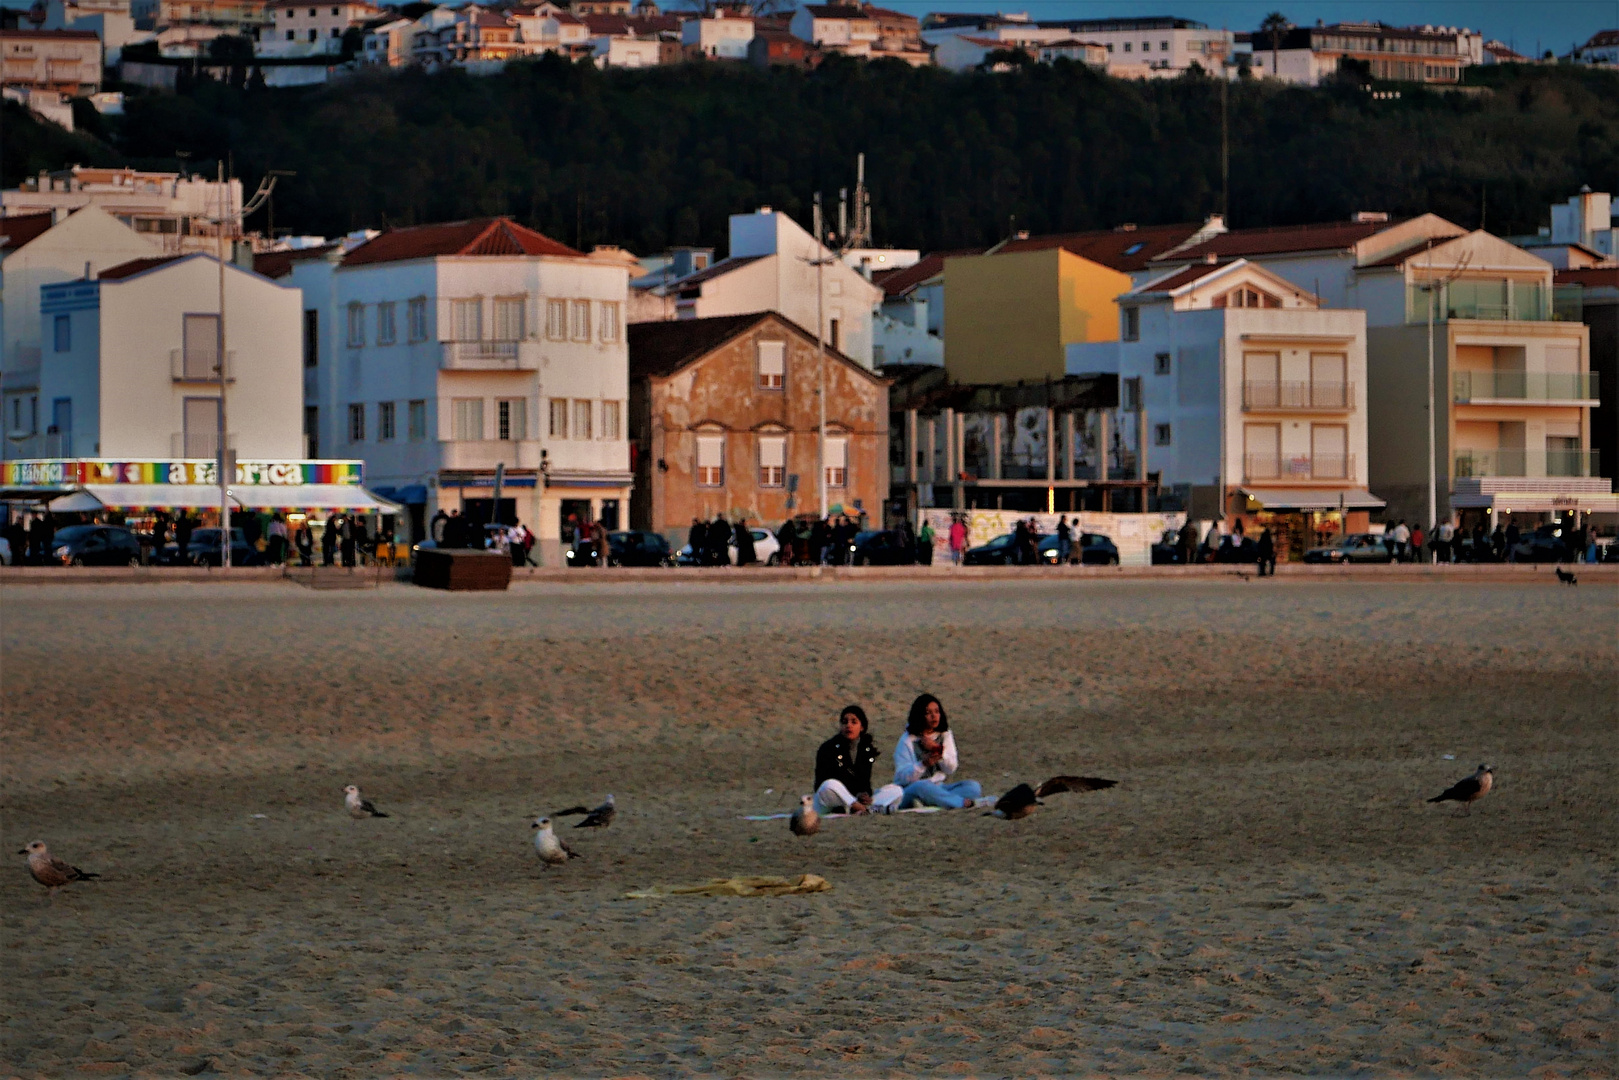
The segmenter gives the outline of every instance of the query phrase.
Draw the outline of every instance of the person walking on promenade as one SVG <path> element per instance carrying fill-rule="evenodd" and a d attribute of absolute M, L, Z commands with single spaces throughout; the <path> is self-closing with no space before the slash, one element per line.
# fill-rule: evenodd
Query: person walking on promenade
<path fill-rule="evenodd" d="M 443 507 L 439 507 L 429 523 L 429 537 L 436 545 L 441 547 L 445 546 L 445 530 L 449 517 Z"/>
<path fill-rule="evenodd" d="M 276 513 L 272 517 L 268 530 L 267 560 L 272 565 L 279 565 L 285 560 L 288 546 L 288 530 L 285 522 L 280 514 Z"/>
<path fill-rule="evenodd" d="M 694 565 L 701 566 L 705 564 L 707 548 L 707 524 L 698 518 L 693 518 L 688 533 L 688 543 Z"/>
<path fill-rule="evenodd" d="M 709 524 L 707 532 L 707 558 L 706 565 L 716 567 L 730 565 L 730 555 L 729 550 L 731 534 L 730 524 L 724 516 L 718 514 Z"/>
<path fill-rule="evenodd" d="M 1428 560 L 1425 554 L 1425 532 L 1419 523 L 1412 532 L 1410 561 L 1421 562 Z"/>
<path fill-rule="evenodd" d="M 1410 539 L 1410 530 L 1404 519 L 1400 519 L 1394 528 L 1391 537 L 1393 544 L 1393 556 L 1395 562 L 1405 562 L 1408 544 Z"/>
<path fill-rule="evenodd" d="M 1063 566 L 1069 563 L 1072 550 L 1072 532 L 1065 515 L 1060 517 L 1056 533 L 1058 540 L 1057 545 L 1058 563 Z"/>
<path fill-rule="evenodd" d="M 961 515 L 952 515 L 950 524 L 948 541 L 953 565 L 959 566 L 967 544 L 968 532 L 966 524 Z"/>
<path fill-rule="evenodd" d="M 1436 543 L 1435 553 L 1437 561 L 1443 563 L 1454 563 L 1455 528 L 1450 520 L 1446 519 L 1439 526 L 1436 533 Z"/>
<path fill-rule="evenodd" d="M 1178 547 L 1181 565 L 1190 565 L 1196 562 L 1198 538 L 1195 526 L 1189 518 L 1178 532 Z"/>
<path fill-rule="evenodd" d="M 1262 577 L 1267 575 L 1274 576 L 1276 563 L 1275 552 L 1275 541 L 1270 529 L 1266 526 L 1262 531 L 1257 544 L 1258 575 Z"/>
<path fill-rule="evenodd" d="M 935 538 L 936 534 L 930 523 L 924 519 L 920 530 L 916 535 L 916 551 L 917 561 L 921 566 L 932 566 Z"/>
<path fill-rule="evenodd" d="M 780 565 L 796 565 L 797 559 L 797 528 L 793 519 L 788 516 L 777 531 L 776 536 L 778 547 L 778 561 Z"/>
<path fill-rule="evenodd" d="M 1521 539 L 1521 534 L 1516 522 L 1509 522 L 1506 528 L 1504 537 L 1505 543 L 1505 553 L 1506 561 L 1515 563 L 1517 559 L 1517 547 Z"/>
<path fill-rule="evenodd" d="M 340 523 L 337 513 L 333 510 L 326 519 L 321 539 L 322 561 L 322 567 L 330 567 L 335 565 Z"/>
<path fill-rule="evenodd" d="M 353 515 L 343 515 L 338 518 L 339 545 L 342 565 L 346 568 L 353 569 L 356 563 L 357 524 L 354 520 Z"/>

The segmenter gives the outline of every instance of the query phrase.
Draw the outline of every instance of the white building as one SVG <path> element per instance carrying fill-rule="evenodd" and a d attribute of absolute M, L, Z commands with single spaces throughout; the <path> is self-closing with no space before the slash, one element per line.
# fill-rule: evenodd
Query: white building
<path fill-rule="evenodd" d="M 946 256 L 961 252 L 931 253 L 908 265 L 873 273 L 872 280 L 884 291 L 881 305 L 874 315 L 873 334 L 873 359 L 876 366 L 907 364 L 943 365 L 944 260 Z"/>
<path fill-rule="evenodd" d="M 1058 43 L 1075 41 L 1102 46 L 1108 73 L 1123 77 L 1168 77 L 1184 72 L 1195 63 L 1210 73 L 1220 71 L 1222 58 L 1233 54 L 1233 34 L 1193 20 L 1164 17 L 1032 21 L 1025 15 L 956 15 L 948 13 L 928 16 L 921 35 L 924 41 L 943 48 L 952 36 L 963 36 L 1027 47 L 1036 60 L 1042 48 L 1058 48 Z M 1081 51 L 1070 45 L 1065 54 L 1088 63 L 1095 63 L 1099 56 L 1088 49 Z M 948 55 L 967 60 L 969 51 L 951 45 Z M 940 58 L 940 66 L 949 66 Z"/>
<path fill-rule="evenodd" d="M 1619 66 L 1619 29 L 1606 29 L 1596 33 L 1583 45 L 1571 52 L 1567 58 L 1570 62 L 1596 65 Z"/>
<path fill-rule="evenodd" d="M 0 191 L 0 212 L 11 215 L 51 211 L 59 215 L 94 204 L 160 245 L 170 254 L 195 250 L 211 253 L 217 248 L 217 233 L 212 221 L 220 216 L 223 203 L 236 210 L 243 206 L 240 180 L 215 181 L 169 173 L 139 171 L 131 168 L 91 168 L 77 166 L 25 180 L 19 188 Z"/>
<path fill-rule="evenodd" d="M 1613 204 L 1609 192 L 1592 192 L 1587 186 L 1564 204 L 1551 207 L 1550 241 L 1554 244 L 1577 244 L 1600 254 L 1610 261 L 1619 257 L 1619 229 L 1614 226 Z"/>
<path fill-rule="evenodd" d="M 5 441 L 0 454 L 7 459 L 66 456 L 61 439 L 51 432 L 52 398 L 41 398 L 40 373 L 43 339 L 39 300 L 43 286 L 95 277 L 101 271 L 130 260 L 162 255 L 162 248 L 151 239 L 139 234 L 93 205 L 70 214 L 46 212 L 0 218 L 0 391 L 3 395 Z"/>
<path fill-rule="evenodd" d="M 748 59 L 748 47 L 755 34 L 755 22 L 750 15 L 736 13 L 723 8 L 717 8 L 708 17 L 686 19 L 681 25 L 681 43 L 683 47 L 704 57 L 712 59 L 744 60 Z"/>
<path fill-rule="evenodd" d="M 89 30 L 33 30 L 9 29 L 0 31 L 0 83 L 7 87 L 23 87 L 43 91 L 55 91 L 71 96 L 87 96 L 99 92 L 102 74 L 103 46 L 97 35 Z"/>
<path fill-rule="evenodd" d="M 1373 22 L 1353 22 L 1292 28 L 1277 32 L 1261 31 L 1251 34 L 1252 66 L 1256 73 L 1300 85 L 1317 86 L 1352 62 L 1363 65 L 1367 75 L 1378 80 L 1454 84 L 1460 81 L 1462 68 L 1485 61 L 1482 35 L 1470 29 L 1427 25 L 1402 27 Z"/>
<path fill-rule="evenodd" d="M 64 29 L 93 32 L 103 44 L 105 62 L 110 65 L 117 62 L 121 49 L 141 36 L 137 31 L 128 0 L 50 0 L 45 9 L 44 31 Z"/>
<path fill-rule="evenodd" d="M 46 285 L 40 290 L 40 311 L 49 331 L 40 366 L 40 397 L 50 403 L 52 424 L 61 438 L 60 457 L 98 457 L 137 461 L 213 457 L 219 446 L 219 263 L 208 255 L 192 255 L 138 259 L 103 271 L 94 278 Z M 230 264 L 225 271 L 226 414 L 228 442 L 243 460 L 299 459 L 301 399 L 298 292 Z"/>
<path fill-rule="evenodd" d="M 1290 535 L 1296 555 L 1317 542 L 1319 533 L 1341 528 L 1322 519 L 1342 509 L 1363 513 L 1350 523 L 1364 525 L 1364 512 L 1384 505 L 1368 491 L 1366 314 L 1362 311 L 1322 309 L 1316 297 L 1260 266 L 1241 259 L 1224 263 L 1200 263 L 1157 276 L 1120 297 L 1121 341 L 1068 346 L 1069 374 L 1118 373 L 1127 409 L 1143 421 L 1118 433 L 1119 444 L 1134 456 L 1145 428 L 1148 473 L 1158 473 L 1164 486 L 1184 490 L 1193 517 L 1250 517 Z"/>
<path fill-rule="evenodd" d="M 270 57 L 340 55 L 344 35 L 350 27 L 356 27 L 380 15 L 380 9 L 368 3 L 345 1 L 338 3 L 300 3 L 295 0 L 277 0 L 267 7 L 271 25 L 261 32 L 256 50 L 259 55 Z"/>
<path fill-rule="evenodd" d="M 563 521 L 571 517 L 624 524 L 632 478 L 625 412 L 629 388 L 624 323 L 629 273 L 623 253 L 586 256 L 505 218 L 388 230 L 345 254 L 335 247 L 291 254 L 283 281 L 302 290 L 308 455 L 364 459 L 368 486 L 410 507 L 418 537 L 435 511 L 457 509 L 487 517 L 497 466 L 503 466 L 503 500 L 543 541 L 541 552 L 548 565 L 559 565 Z"/>
<path fill-rule="evenodd" d="M 787 215 L 762 206 L 756 213 L 732 215 L 729 224 L 729 257 L 667 287 L 676 295 L 677 315 L 682 319 L 776 311 L 812 332 L 817 323 L 819 302 L 823 332 L 828 343 L 869 369 L 873 365 L 872 310 L 882 301 L 883 291 L 833 255 Z M 824 278 L 824 293 L 818 299 L 816 259 L 831 260 L 820 272 Z"/>

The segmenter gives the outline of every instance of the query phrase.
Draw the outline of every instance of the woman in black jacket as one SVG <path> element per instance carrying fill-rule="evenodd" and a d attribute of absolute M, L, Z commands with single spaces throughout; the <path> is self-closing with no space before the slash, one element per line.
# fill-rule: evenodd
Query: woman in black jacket
<path fill-rule="evenodd" d="M 839 733 L 823 743 L 817 752 L 815 774 L 815 805 L 818 813 L 841 813 L 862 814 L 869 811 L 872 801 L 871 768 L 880 755 L 868 731 L 869 726 L 866 715 L 859 705 L 849 705 L 840 712 Z"/>

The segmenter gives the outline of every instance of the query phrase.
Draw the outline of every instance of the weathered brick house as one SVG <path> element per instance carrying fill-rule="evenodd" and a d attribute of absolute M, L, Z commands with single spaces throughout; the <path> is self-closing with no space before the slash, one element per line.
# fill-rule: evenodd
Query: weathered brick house
<path fill-rule="evenodd" d="M 814 336 L 777 312 L 629 325 L 629 417 L 635 476 L 630 515 L 631 528 L 654 530 L 683 543 L 692 518 L 745 515 L 749 521 L 774 527 L 790 516 L 819 513 L 821 500 L 817 481 L 820 365 Z M 888 382 L 829 346 L 824 357 L 827 394 L 827 442 L 825 460 L 828 505 L 854 515 L 863 511 L 879 524 L 889 484 L 888 441 Z"/>

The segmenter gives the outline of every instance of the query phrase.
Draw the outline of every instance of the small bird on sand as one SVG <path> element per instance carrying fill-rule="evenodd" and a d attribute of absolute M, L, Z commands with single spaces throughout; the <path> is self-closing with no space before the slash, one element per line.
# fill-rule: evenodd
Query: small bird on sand
<path fill-rule="evenodd" d="M 362 798 L 359 788 L 354 785 L 347 785 L 345 789 L 345 806 L 350 816 L 356 820 L 374 817 L 386 819 L 389 815 L 378 810 L 370 800 Z"/>
<path fill-rule="evenodd" d="M 44 841 L 34 840 L 17 853 L 27 856 L 29 869 L 33 879 L 47 888 L 47 898 L 53 898 L 57 889 L 73 881 L 85 881 L 99 879 L 99 874 L 85 872 L 50 854 Z"/>
<path fill-rule="evenodd" d="M 569 859 L 582 857 L 565 842 L 555 837 L 550 817 L 541 817 L 533 822 L 531 827 L 535 830 L 534 843 L 538 857 L 545 865 L 565 865 Z"/>
<path fill-rule="evenodd" d="M 1025 783 L 1016 786 L 1005 793 L 996 801 L 991 814 L 1010 820 L 1017 820 L 1029 816 L 1036 807 L 1045 805 L 1039 800 L 1051 795 L 1066 792 L 1081 792 L 1107 789 L 1117 785 L 1117 781 L 1092 777 L 1068 776 L 1057 776 L 1047 780 L 1036 789 Z"/>
<path fill-rule="evenodd" d="M 789 820 L 789 829 L 797 836 L 808 836 L 816 834 L 821 826 L 819 816 L 813 805 L 813 795 L 803 795 L 800 801 L 800 806 L 794 811 Z"/>
<path fill-rule="evenodd" d="M 1468 813 L 1471 814 L 1471 804 L 1487 795 L 1493 787 L 1493 769 L 1481 763 L 1474 774 L 1457 782 L 1438 795 L 1428 800 L 1429 804 L 1447 801 L 1457 801 L 1467 806 Z"/>
<path fill-rule="evenodd" d="M 616 813 L 616 806 L 613 794 L 608 794 L 601 806 L 588 810 L 581 805 L 552 813 L 552 817 L 562 817 L 581 814 L 586 815 L 583 820 L 576 824 L 574 828 L 597 827 L 610 827 Z"/>
<path fill-rule="evenodd" d="M 1566 572 L 1559 567 L 1554 569 L 1558 580 L 1561 584 L 1578 586 L 1578 576 L 1571 572 Z"/>

